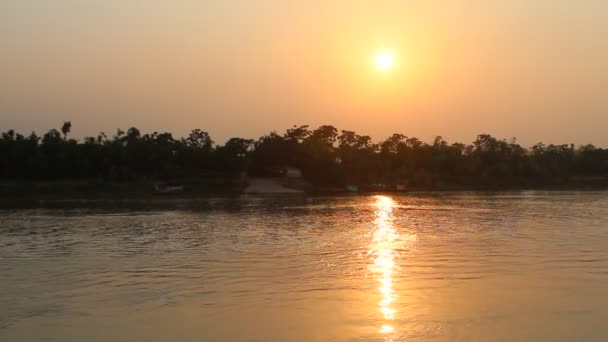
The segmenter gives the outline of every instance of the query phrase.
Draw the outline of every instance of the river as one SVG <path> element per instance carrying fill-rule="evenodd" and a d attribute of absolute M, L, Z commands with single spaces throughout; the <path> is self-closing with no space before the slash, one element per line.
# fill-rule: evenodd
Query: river
<path fill-rule="evenodd" d="M 570 192 L 441 193 L 430 194 L 309 197 L 299 195 L 169 202 L 162 205 L 57 205 L 45 208 L 0 210 L 0 341 L 607 341 L 608 333 L 608 191 Z"/>

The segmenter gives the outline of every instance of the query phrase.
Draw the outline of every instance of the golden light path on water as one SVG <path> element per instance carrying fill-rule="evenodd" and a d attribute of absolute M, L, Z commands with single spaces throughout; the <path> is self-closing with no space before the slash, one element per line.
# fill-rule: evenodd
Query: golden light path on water
<path fill-rule="evenodd" d="M 375 230 L 373 234 L 373 240 L 370 246 L 370 253 L 373 259 L 373 263 L 370 266 L 371 271 L 377 276 L 381 298 L 379 302 L 379 311 L 381 312 L 383 320 L 382 324 L 379 328 L 379 332 L 388 336 L 396 332 L 393 323 L 397 312 L 394 307 L 394 303 L 398 297 L 393 286 L 393 275 L 397 270 L 395 259 L 400 238 L 399 234 L 393 224 L 392 216 L 395 205 L 394 201 L 390 197 L 384 196 L 375 196 L 376 215 L 375 226 Z"/>

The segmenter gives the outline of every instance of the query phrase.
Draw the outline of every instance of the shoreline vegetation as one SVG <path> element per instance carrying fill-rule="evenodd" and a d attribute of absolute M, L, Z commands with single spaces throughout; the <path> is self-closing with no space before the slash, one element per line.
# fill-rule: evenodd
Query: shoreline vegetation
<path fill-rule="evenodd" d="M 134 126 L 126 131 L 119 130 L 111 138 L 104 134 L 79 140 L 70 138 L 71 122 L 65 122 L 60 130 L 52 129 L 40 137 L 33 133 L 26 136 L 10 130 L 0 134 L 0 199 L 145 198 L 149 196 L 194 197 L 243 194 L 385 192 L 467 190 L 475 191 L 522 190 L 608 189 L 608 150 L 589 145 L 576 146 L 572 144 L 550 145 L 539 143 L 529 148 L 522 147 L 514 140 L 497 139 L 487 134 L 480 134 L 471 144 L 449 143 L 439 136 L 430 144 L 402 134 L 394 134 L 381 142 L 373 142 L 370 137 L 327 125 L 312 130 L 307 126 L 295 126 L 282 133 L 272 132 L 257 139 L 231 138 L 223 145 L 216 145 L 206 131 L 195 129 L 185 138 L 174 138 L 171 133 L 157 133 L 143 134 Z"/>

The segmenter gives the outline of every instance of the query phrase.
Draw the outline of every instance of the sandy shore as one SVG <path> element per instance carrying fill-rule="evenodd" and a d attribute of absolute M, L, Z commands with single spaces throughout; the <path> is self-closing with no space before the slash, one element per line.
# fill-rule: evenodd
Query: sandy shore
<path fill-rule="evenodd" d="M 251 178 L 248 181 L 249 185 L 245 188 L 244 193 L 251 194 L 280 193 L 301 193 L 304 191 L 285 187 L 282 179 L 274 178 Z"/>

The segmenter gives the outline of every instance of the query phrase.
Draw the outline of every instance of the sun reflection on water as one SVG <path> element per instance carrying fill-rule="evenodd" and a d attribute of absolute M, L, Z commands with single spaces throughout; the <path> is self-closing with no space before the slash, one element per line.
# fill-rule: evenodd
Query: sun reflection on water
<path fill-rule="evenodd" d="M 379 328 L 379 333 L 384 334 L 391 334 L 395 333 L 395 329 L 392 323 L 397 312 L 394 308 L 393 304 L 397 297 L 393 285 L 393 275 L 396 270 L 395 259 L 396 249 L 399 236 L 392 222 L 392 214 L 395 203 L 390 197 L 384 196 L 376 196 L 376 211 L 375 230 L 373 236 L 373 240 L 370 246 L 370 252 L 373 258 L 373 263 L 370 267 L 371 271 L 376 274 L 380 285 L 379 290 L 381 297 L 379 304 L 379 310 L 382 315 L 384 324 Z"/>

